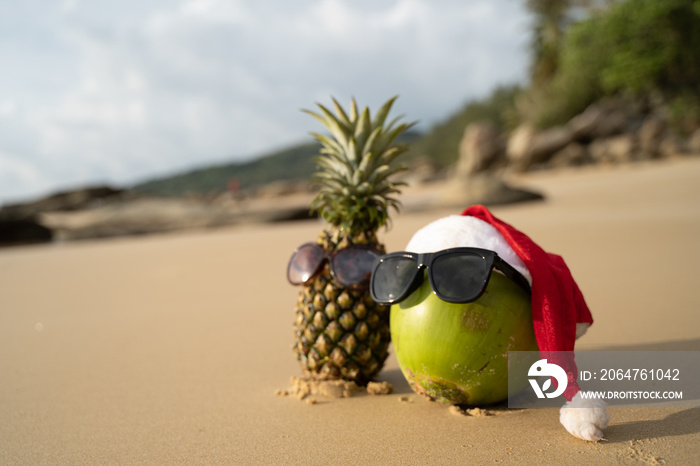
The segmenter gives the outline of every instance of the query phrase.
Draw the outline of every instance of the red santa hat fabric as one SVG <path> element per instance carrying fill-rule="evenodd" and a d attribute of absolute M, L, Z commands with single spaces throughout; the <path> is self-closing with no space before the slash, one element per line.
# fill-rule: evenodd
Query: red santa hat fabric
<path fill-rule="evenodd" d="M 508 224 L 493 216 L 487 208 L 481 205 L 476 205 L 466 209 L 461 215 L 475 217 L 488 223 L 497 229 L 515 252 L 525 264 L 532 278 L 532 289 L 531 302 L 534 332 L 542 358 L 559 365 L 568 373 L 569 382 L 563 396 L 569 401 L 580 390 L 576 381 L 577 370 L 573 358 L 556 352 L 573 351 L 576 337 L 577 323 L 593 324 L 592 316 L 580 290 L 562 257 L 546 252 L 526 235 Z"/>

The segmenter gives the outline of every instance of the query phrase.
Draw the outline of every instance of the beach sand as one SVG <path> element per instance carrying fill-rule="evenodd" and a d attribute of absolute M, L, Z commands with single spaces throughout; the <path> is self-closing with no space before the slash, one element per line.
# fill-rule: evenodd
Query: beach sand
<path fill-rule="evenodd" d="M 290 254 L 297 245 L 316 238 L 322 223 L 314 220 L 293 223 L 260 225 L 153 236 L 0 249 L 0 464 L 531 464 L 538 463 L 581 464 L 637 463 L 698 464 L 700 453 L 700 408 L 613 408 L 604 442 L 588 443 L 572 437 L 559 423 L 557 409 L 497 410 L 493 416 L 464 416 L 415 395 L 404 381 L 393 354 L 377 379 L 394 384 L 393 394 L 335 399 L 317 396 L 314 404 L 301 402 L 292 396 L 275 396 L 301 371 L 291 350 L 293 310 L 298 290 L 287 284 L 284 271 Z M 700 350 L 700 158 L 614 167 L 538 173 L 518 176 L 510 181 L 545 193 L 547 201 L 493 208 L 493 213 L 526 233 L 546 249 L 564 256 L 593 313 L 595 322 L 576 349 Z M 456 212 L 453 208 L 395 215 L 391 230 L 380 233 L 389 251 L 402 249 L 414 231 L 433 220 Z"/>

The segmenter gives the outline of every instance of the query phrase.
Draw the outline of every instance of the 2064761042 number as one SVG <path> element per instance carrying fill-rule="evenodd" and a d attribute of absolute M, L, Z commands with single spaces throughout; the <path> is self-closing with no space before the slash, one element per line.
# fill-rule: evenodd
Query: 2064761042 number
<path fill-rule="evenodd" d="M 601 369 L 601 376 L 599 380 L 613 381 L 618 380 L 655 380 L 659 381 L 666 380 L 671 380 L 676 381 L 680 380 L 680 373 L 679 369 L 638 369 Z"/>

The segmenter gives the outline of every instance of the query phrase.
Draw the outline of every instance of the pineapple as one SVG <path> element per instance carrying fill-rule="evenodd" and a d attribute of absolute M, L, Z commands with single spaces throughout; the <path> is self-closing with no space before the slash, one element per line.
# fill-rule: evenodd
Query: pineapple
<path fill-rule="evenodd" d="M 386 119 L 396 97 L 384 103 L 372 120 L 368 107 L 359 113 L 353 98 L 349 116 L 334 98 L 335 115 L 319 103 L 320 114 L 304 110 L 323 124 L 331 132 L 331 137 L 315 133 L 311 133 L 322 145 L 321 154 L 317 159 L 318 170 L 313 179 L 319 191 L 311 206 L 327 223 L 317 240 L 327 254 L 351 245 L 363 245 L 375 248 L 383 254 L 386 250 L 377 237 L 377 230 L 388 223 L 390 208 L 398 210 L 399 203 L 394 196 L 400 192 L 398 187 L 406 183 L 391 182 L 391 176 L 406 168 L 393 163 L 396 157 L 407 150 L 406 146 L 394 143 L 395 138 L 414 124 L 399 123 L 399 117 L 386 124 Z M 295 311 L 295 344 L 293 348 L 305 374 L 320 379 L 344 379 L 365 385 L 380 371 L 387 357 L 390 340 L 389 319 L 389 306 L 375 304 L 367 290 L 346 289 L 333 279 L 326 261 L 325 268 L 301 288 Z"/>

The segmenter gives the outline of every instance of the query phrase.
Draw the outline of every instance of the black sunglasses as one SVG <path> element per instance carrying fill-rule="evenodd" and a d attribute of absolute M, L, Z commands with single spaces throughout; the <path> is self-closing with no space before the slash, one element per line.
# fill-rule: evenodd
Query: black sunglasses
<path fill-rule="evenodd" d="M 493 269 L 498 270 L 529 294 L 531 290 L 528 282 L 525 277 L 498 256 L 495 251 L 477 248 L 461 247 L 448 249 L 432 253 L 397 252 L 379 257 L 373 264 L 371 275 L 370 292 L 374 301 L 381 304 L 393 304 L 406 298 L 421 285 L 423 278 L 422 269 L 427 269 L 429 281 L 433 291 L 442 300 L 453 303 L 467 303 L 475 301 L 484 293 Z"/>
<path fill-rule="evenodd" d="M 287 269 L 287 280 L 294 285 L 301 285 L 307 283 L 321 271 L 324 263 L 328 260 L 331 276 L 343 287 L 354 289 L 366 289 L 369 285 L 371 271 L 373 262 L 381 256 L 381 252 L 373 248 L 362 245 L 352 245 L 338 250 L 328 255 L 318 243 L 305 243 L 297 248 L 291 256 Z"/>

